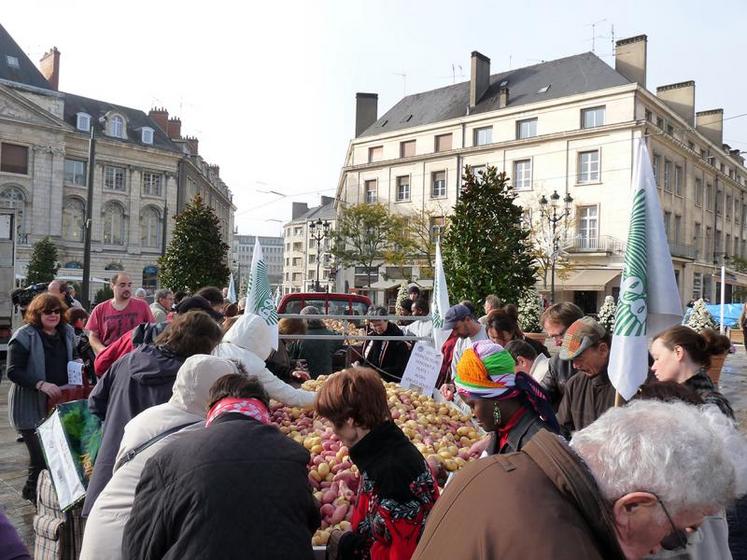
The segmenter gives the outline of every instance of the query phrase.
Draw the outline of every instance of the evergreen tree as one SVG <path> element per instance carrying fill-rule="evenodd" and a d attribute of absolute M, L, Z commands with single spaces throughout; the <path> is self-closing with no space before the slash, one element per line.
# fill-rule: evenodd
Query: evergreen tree
<path fill-rule="evenodd" d="M 616 311 L 617 307 L 613 296 L 607 295 L 598 313 L 598 321 L 609 333 L 613 333 L 616 315 Z"/>
<path fill-rule="evenodd" d="M 519 326 L 523 332 L 537 333 L 542 331 L 540 320 L 543 309 L 540 296 L 533 287 L 524 293 L 518 301 L 519 319 Z"/>
<path fill-rule="evenodd" d="M 510 185 L 505 173 L 497 173 L 496 168 L 488 165 L 487 171 L 475 178 L 469 167 L 465 167 L 464 182 L 443 240 L 443 254 L 446 277 L 450 293 L 455 300 L 467 299 L 480 302 L 487 294 L 495 294 L 505 302 L 517 302 L 522 294 L 534 285 L 536 271 L 528 229 L 522 226 L 522 208 L 514 203 L 516 194 Z"/>
<path fill-rule="evenodd" d="M 109 284 L 107 284 L 96 292 L 93 303 L 92 308 L 101 303 L 110 299 L 114 297 L 113 291 Z"/>
<path fill-rule="evenodd" d="M 54 278 L 58 269 L 57 264 L 58 255 L 56 246 L 49 237 L 45 237 L 33 245 L 31 258 L 27 266 L 26 281 L 28 285 L 51 282 Z"/>
<path fill-rule="evenodd" d="M 716 329 L 717 325 L 711 314 L 706 307 L 704 300 L 701 298 L 694 302 L 692 310 L 687 320 L 686 325 L 699 333 L 707 329 Z"/>
<path fill-rule="evenodd" d="M 228 245 L 222 241 L 219 221 L 213 210 L 204 204 L 200 196 L 196 195 L 177 217 L 173 237 L 164 256 L 159 259 L 161 285 L 175 291 L 186 289 L 193 292 L 205 286 L 226 287 L 230 271 L 227 264 Z"/>

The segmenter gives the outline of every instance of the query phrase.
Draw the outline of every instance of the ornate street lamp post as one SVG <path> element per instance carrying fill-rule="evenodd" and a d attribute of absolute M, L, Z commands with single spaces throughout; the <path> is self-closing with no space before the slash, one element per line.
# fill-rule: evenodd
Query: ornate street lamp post
<path fill-rule="evenodd" d="M 321 242 L 329 236 L 330 222 L 324 220 L 318 219 L 309 223 L 309 239 L 316 241 L 316 266 L 315 287 L 315 291 L 319 292 L 321 289 L 319 279 L 321 255 L 320 254 Z"/>
<path fill-rule="evenodd" d="M 555 190 L 550 197 L 550 202 L 543 194 L 539 202 L 543 216 L 550 227 L 551 233 L 551 244 L 552 248 L 551 259 L 551 304 L 555 304 L 555 273 L 556 263 L 559 252 L 559 243 L 560 237 L 557 228 L 557 224 L 565 219 L 570 215 L 573 199 L 568 192 L 563 199 L 564 207 L 560 213 L 558 206 L 560 199 L 560 195 Z"/>

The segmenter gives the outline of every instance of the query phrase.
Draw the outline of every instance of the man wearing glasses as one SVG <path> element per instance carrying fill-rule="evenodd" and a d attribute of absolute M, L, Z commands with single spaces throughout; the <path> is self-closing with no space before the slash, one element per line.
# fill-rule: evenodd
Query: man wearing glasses
<path fill-rule="evenodd" d="M 552 339 L 556 347 L 560 347 L 566 331 L 570 325 L 584 316 L 583 311 L 573 303 L 567 302 L 561 302 L 551 306 L 542 314 L 541 323 L 548 337 Z M 566 383 L 576 372 L 572 361 L 561 360 L 557 353 L 550 358 L 548 375 L 540 382 L 547 392 L 556 413 L 564 394 Z"/>

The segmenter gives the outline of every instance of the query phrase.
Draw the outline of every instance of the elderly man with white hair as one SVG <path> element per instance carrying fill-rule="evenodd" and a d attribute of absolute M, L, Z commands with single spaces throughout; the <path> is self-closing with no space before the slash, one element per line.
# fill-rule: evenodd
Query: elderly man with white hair
<path fill-rule="evenodd" d="M 569 446 L 559 437 L 542 430 L 518 453 L 492 456 L 469 464 L 457 474 L 431 512 L 413 559 L 448 558 L 472 558 L 520 560 L 629 560 L 640 559 L 664 549 L 673 550 L 686 546 L 688 533 L 695 531 L 707 515 L 713 514 L 747 492 L 747 441 L 730 421 L 713 407 L 699 408 L 682 403 L 638 401 L 621 408 L 612 408 L 588 427 L 575 433 Z"/>

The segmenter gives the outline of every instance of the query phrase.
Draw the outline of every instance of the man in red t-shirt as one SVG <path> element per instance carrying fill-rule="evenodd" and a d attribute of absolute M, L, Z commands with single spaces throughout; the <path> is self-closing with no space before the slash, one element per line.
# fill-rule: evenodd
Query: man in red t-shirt
<path fill-rule="evenodd" d="M 155 321 L 147 302 L 141 299 L 132 297 L 132 281 L 130 275 L 124 272 L 119 272 L 112 277 L 111 282 L 114 298 L 101 303 L 94 308 L 85 327 L 89 334 L 89 341 L 92 347 L 97 354 L 123 334 L 131 330 L 140 323 Z"/>

